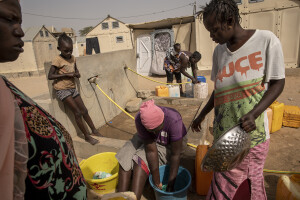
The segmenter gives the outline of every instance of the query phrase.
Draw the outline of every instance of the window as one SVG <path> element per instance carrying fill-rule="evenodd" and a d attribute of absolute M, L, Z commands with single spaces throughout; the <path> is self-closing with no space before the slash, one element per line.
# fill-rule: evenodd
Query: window
<path fill-rule="evenodd" d="M 117 36 L 116 38 L 116 42 L 119 43 L 123 42 L 123 36 Z"/>
<path fill-rule="evenodd" d="M 119 22 L 115 21 L 116 22 L 112 22 L 112 28 L 119 28 Z"/>
<path fill-rule="evenodd" d="M 52 50 L 52 44 L 48 44 L 49 48 L 49 50 Z"/>
<path fill-rule="evenodd" d="M 44 37 L 44 35 L 43 31 L 41 31 L 39 32 L 41 37 Z"/>
<path fill-rule="evenodd" d="M 48 31 L 45 31 L 45 36 L 48 37 L 49 37 L 49 35 Z"/>
<path fill-rule="evenodd" d="M 249 3 L 253 3 L 262 2 L 265 0 L 249 0 Z"/>
<path fill-rule="evenodd" d="M 233 0 L 238 4 L 242 4 L 242 0 Z"/>
<path fill-rule="evenodd" d="M 108 29 L 109 29 L 109 27 L 108 23 L 102 23 L 102 28 L 103 30 Z"/>

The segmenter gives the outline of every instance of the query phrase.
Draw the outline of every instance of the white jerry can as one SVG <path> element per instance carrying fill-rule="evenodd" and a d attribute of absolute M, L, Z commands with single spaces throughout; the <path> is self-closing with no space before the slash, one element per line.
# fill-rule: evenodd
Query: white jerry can
<path fill-rule="evenodd" d="M 208 84 L 203 82 L 195 84 L 194 85 L 194 98 L 204 99 L 207 98 L 208 94 Z"/>
<path fill-rule="evenodd" d="M 186 83 L 185 86 L 186 97 L 189 98 L 193 98 L 194 97 L 194 93 L 193 90 L 194 92 L 193 83 Z"/>
<path fill-rule="evenodd" d="M 179 85 L 168 85 L 169 89 L 169 97 L 180 97 L 180 90 Z"/>

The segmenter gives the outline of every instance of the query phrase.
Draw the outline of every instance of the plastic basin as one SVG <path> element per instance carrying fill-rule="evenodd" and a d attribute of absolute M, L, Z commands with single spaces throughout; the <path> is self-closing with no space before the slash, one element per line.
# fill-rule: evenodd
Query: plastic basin
<path fill-rule="evenodd" d="M 166 192 L 159 189 L 155 186 L 152 180 L 152 175 L 149 176 L 149 181 L 152 188 L 154 189 L 156 200 L 187 200 L 187 192 L 189 187 L 191 183 L 191 177 L 190 172 L 186 169 L 180 166 L 178 170 L 178 171 L 174 188 L 175 192 Z M 160 180 L 163 185 L 167 184 L 169 176 L 169 166 L 167 165 L 159 166 Z"/>
<path fill-rule="evenodd" d="M 115 157 L 116 153 L 114 152 L 103 152 L 105 153 L 100 153 L 92 156 L 87 159 L 80 162 L 80 167 L 82 171 L 84 177 L 86 181 L 95 192 L 99 194 L 103 194 L 115 192 L 118 181 L 118 177 L 119 165 L 118 161 Z M 93 179 L 93 175 L 99 171 L 101 171 L 106 172 L 112 174 L 112 176 L 107 178 L 101 179 Z"/>

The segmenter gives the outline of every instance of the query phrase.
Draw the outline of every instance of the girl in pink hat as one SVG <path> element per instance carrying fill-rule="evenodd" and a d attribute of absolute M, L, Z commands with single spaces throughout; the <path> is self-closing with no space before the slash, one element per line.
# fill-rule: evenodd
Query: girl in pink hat
<path fill-rule="evenodd" d="M 159 166 L 167 164 L 170 164 L 170 173 L 167 186 L 165 191 L 173 191 L 180 160 L 180 156 L 186 146 L 187 140 L 186 136 L 187 132 L 182 120 L 181 115 L 174 109 L 166 107 L 162 107 L 154 105 L 154 100 L 150 100 L 142 104 L 140 108 L 140 112 L 136 115 L 135 120 L 137 130 L 137 134 L 123 146 L 116 156 L 120 164 L 118 190 L 120 192 L 128 191 L 131 182 L 131 189 L 140 200 L 144 186 L 150 172 L 152 174 L 154 183 L 158 188 L 162 189 L 162 184 L 160 183 Z M 131 179 L 132 171 L 133 173 L 132 181 Z"/>

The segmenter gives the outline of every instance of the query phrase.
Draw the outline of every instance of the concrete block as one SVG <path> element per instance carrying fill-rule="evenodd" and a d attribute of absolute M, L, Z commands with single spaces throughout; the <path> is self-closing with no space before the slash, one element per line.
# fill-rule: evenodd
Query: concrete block
<path fill-rule="evenodd" d="M 134 98 L 130 100 L 126 105 L 126 110 L 129 112 L 137 112 L 139 109 L 142 102 L 142 99 L 140 98 Z"/>
<path fill-rule="evenodd" d="M 140 98 L 145 99 L 153 95 L 153 93 L 156 93 L 154 91 L 148 90 L 139 90 L 137 93 L 137 97 Z"/>
<path fill-rule="evenodd" d="M 288 76 L 296 77 L 299 77 L 300 75 L 300 68 L 286 68 L 285 71 L 286 78 Z"/>

